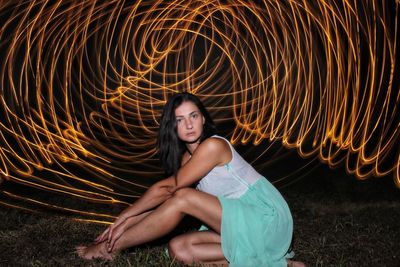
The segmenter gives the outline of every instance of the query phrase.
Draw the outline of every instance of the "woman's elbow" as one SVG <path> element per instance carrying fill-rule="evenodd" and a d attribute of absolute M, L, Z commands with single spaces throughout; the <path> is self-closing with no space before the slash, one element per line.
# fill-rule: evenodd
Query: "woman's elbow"
<path fill-rule="evenodd" d="M 172 186 L 168 186 L 155 184 L 149 188 L 149 191 L 151 191 L 153 196 L 154 195 L 157 196 L 162 199 L 166 199 L 165 200 L 169 198 L 173 195 L 173 188 Z"/>

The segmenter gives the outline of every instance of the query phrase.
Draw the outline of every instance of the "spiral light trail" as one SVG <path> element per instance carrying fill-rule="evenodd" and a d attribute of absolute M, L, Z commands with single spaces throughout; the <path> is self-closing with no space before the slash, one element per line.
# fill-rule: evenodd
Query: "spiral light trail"
<path fill-rule="evenodd" d="M 0 169 L 2 185 L 0 203 L 7 206 L 36 210 L 51 208 L 88 220 L 111 221 L 113 216 L 93 210 L 89 203 L 102 205 L 127 204 L 140 195 L 146 187 L 162 175 L 156 155 L 155 142 L 162 107 L 173 92 L 190 91 L 201 98 L 218 124 L 232 126 L 227 133 L 234 144 L 252 144 L 251 150 L 266 164 L 272 160 L 270 143 L 292 148 L 305 158 L 318 159 L 332 167 L 345 166 L 346 170 L 360 179 L 391 175 L 400 188 L 399 48 L 399 1 L 356 1 L 309 1 L 305 0 L 223 1 L 204 0 L 196 1 L 2 1 L 0 5 L 2 24 L 0 31 L 1 71 Z M 54 204 L 53 197 L 82 201 L 81 208 L 72 208 L 65 204 Z M 47 191 L 48 199 L 36 199 L 31 190 Z M 19 189 L 4 187 L 10 183 Z"/>

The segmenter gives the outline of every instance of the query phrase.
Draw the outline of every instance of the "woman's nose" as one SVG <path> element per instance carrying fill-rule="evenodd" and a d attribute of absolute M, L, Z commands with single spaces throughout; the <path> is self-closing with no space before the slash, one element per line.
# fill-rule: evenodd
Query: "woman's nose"
<path fill-rule="evenodd" d="M 193 125 L 190 119 L 186 121 L 186 128 L 188 129 L 192 129 L 193 127 Z"/>

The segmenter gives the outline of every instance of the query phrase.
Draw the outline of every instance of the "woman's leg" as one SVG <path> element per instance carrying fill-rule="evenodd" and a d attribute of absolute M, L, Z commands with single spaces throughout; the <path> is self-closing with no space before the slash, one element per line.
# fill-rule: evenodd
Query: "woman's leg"
<path fill-rule="evenodd" d="M 214 196 L 189 188 L 184 188 L 177 191 L 173 196 L 157 208 L 150 214 L 142 220 L 127 230 L 115 243 L 112 252 L 119 251 L 126 248 L 142 244 L 158 238 L 172 231 L 186 214 L 195 217 L 211 227 L 214 230 L 219 233 L 220 229 L 222 209 L 218 199 Z M 80 255 L 84 258 L 91 258 L 95 257 L 110 258 L 105 252 L 111 255 L 107 249 L 105 242 L 99 244 L 87 247 Z"/>
<path fill-rule="evenodd" d="M 227 266 L 228 264 L 223 254 L 221 243 L 221 239 L 219 234 L 213 231 L 199 231 L 195 232 L 192 232 L 180 235 L 174 238 L 169 242 L 169 246 L 168 250 L 171 257 L 179 262 L 186 263 L 184 264 L 204 263 L 215 264 Z"/>
<path fill-rule="evenodd" d="M 306 266 L 303 262 L 297 261 L 287 260 L 288 266 L 289 267 L 306 267 Z"/>

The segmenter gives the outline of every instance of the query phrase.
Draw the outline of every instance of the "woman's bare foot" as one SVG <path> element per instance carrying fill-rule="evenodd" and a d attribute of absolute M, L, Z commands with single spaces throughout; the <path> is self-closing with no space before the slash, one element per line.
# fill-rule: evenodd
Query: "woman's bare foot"
<path fill-rule="evenodd" d="M 76 251 L 79 256 L 80 257 L 84 259 L 92 259 L 97 258 L 109 260 L 113 260 L 114 254 L 108 252 L 106 246 L 106 242 L 102 242 L 102 243 L 90 245 L 91 246 L 80 246 L 76 247 Z"/>
<path fill-rule="evenodd" d="M 306 266 L 303 262 L 297 261 L 287 260 L 288 266 L 291 267 L 306 267 Z"/>

